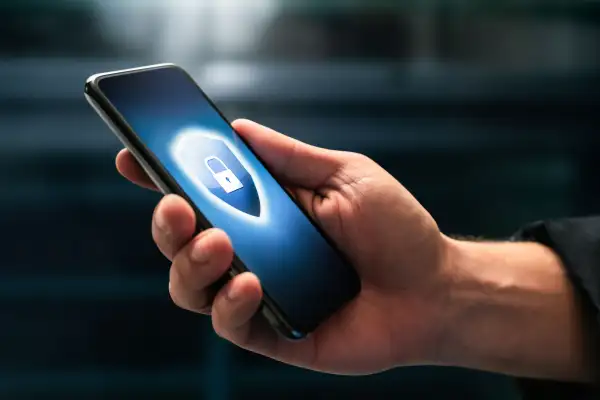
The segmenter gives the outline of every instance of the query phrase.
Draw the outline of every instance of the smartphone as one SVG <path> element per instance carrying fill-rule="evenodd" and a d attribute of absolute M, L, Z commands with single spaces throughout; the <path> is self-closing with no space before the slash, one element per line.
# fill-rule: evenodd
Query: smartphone
<path fill-rule="evenodd" d="M 176 194 L 184 198 L 195 209 L 198 232 L 214 227 L 224 230 L 230 238 L 235 252 L 229 275 L 250 271 L 258 277 L 263 288 L 262 314 L 277 331 L 289 339 L 302 339 L 358 294 L 360 290 L 360 281 L 355 271 L 332 241 L 276 179 L 264 163 L 240 136 L 187 72 L 175 64 L 159 64 L 96 74 L 87 79 L 84 90 L 87 100 L 133 155 L 163 194 Z"/>

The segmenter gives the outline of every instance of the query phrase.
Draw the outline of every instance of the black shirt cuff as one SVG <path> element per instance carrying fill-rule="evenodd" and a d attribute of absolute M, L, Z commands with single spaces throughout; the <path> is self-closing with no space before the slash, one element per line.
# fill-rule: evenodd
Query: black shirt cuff
<path fill-rule="evenodd" d="M 600 344 L 600 217 L 594 217 L 535 222 L 524 227 L 511 238 L 515 241 L 533 241 L 546 245 L 555 251 L 562 261 L 568 276 L 580 296 L 586 321 L 593 337 L 597 338 L 593 344 Z M 600 399 L 599 385 L 595 384 L 589 385 L 546 381 L 527 379 L 522 379 L 517 381 L 525 399 L 564 399 L 577 400 Z M 597 346 L 594 346 L 590 359 L 597 374 L 596 382 L 600 384 L 600 375 L 597 368 L 600 361 L 600 352 Z"/>

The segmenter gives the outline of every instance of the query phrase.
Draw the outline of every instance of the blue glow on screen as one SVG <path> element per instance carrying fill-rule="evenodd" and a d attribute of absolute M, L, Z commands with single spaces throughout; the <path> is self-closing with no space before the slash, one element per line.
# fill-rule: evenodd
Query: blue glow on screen
<path fill-rule="evenodd" d="M 247 268 L 258 276 L 263 287 L 291 322 L 304 326 L 310 326 L 328 315 L 355 294 L 354 275 L 316 229 L 223 118 L 214 109 L 188 75 L 178 68 L 171 67 L 105 78 L 99 81 L 100 89 L 145 144 L 213 226 L 223 229 L 230 236 L 235 252 Z M 206 167 L 207 158 L 215 158 L 224 164 L 231 175 L 221 177 L 226 186 L 221 186 Z M 230 192 L 223 190 L 228 185 Z"/>

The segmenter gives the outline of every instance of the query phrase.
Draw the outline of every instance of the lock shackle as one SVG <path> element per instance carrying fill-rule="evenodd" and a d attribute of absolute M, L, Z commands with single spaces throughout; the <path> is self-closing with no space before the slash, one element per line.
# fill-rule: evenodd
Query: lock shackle
<path fill-rule="evenodd" d="M 209 162 L 213 160 L 215 160 L 219 162 L 222 166 L 224 171 L 229 170 L 229 169 L 221 159 L 215 156 L 210 156 L 205 158 L 204 162 L 207 168 L 211 173 L 213 176 L 218 172 L 215 172 L 213 168 L 210 166 Z"/>

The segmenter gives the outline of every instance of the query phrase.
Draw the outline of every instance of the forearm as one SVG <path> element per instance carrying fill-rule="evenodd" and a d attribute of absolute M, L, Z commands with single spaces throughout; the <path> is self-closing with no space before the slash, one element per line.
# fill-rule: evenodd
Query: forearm
<path fill-rule="evenodd" d="M 454 280 L 449 293 L 446 325 L 439 351 L 440 363 L 479 369 L 525 377 L 586 381 L 591 377 L 589 332 L 578 298 L 566 276 L 560 260 L 552 250 L 537 243 L 482 243 L 458 241 L 449 239 L 449 250 Z"/>

